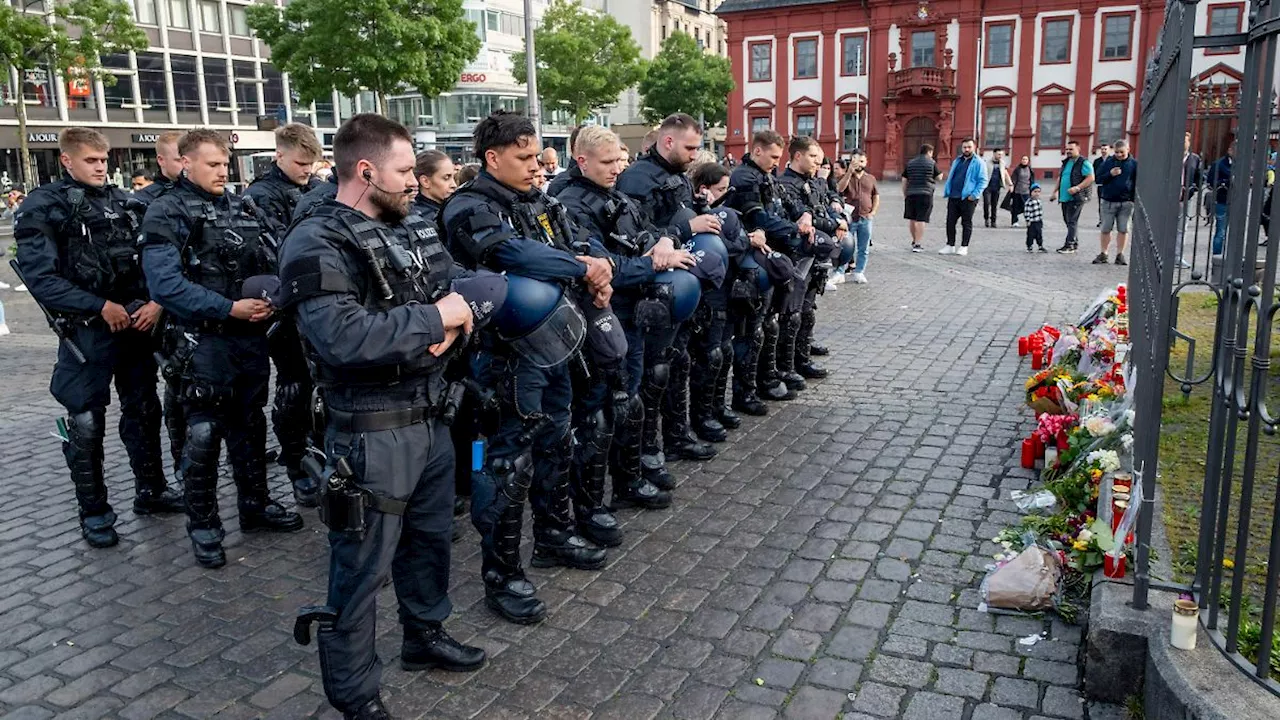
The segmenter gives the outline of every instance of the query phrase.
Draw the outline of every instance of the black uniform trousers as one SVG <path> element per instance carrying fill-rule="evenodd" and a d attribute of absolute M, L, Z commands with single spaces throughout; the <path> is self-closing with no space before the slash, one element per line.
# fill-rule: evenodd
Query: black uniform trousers
<path fill-rule="evenodd" d="M 448 594 L 452 529 L 454 457 L 448 428 L 433 417 L 424 422 L 389 430 L 355 434 L 328 428 L 324 446 L 330 458 L 346 457 L 360 486 L 384 498 L 408 502 L 404 515 L 384 513 L 371 508 L 365 511 L 366 533 L 329 532 L 330 554 L 328 605 L 339 614 L 333 628 L 322 628 L 318 635 L 323 684 L 330 703 L 340 710 L 353 710 L 378 696 L 383 663 L 376 650 L 376 597 L 389 574 L 393 581 L 399 607 L 399 620 L 407 631 L 419 631 L 447 619 L 452 609 Z"/>
<path fill-rule="evenodd" d="M 102 321 L 95 320 L 87 326 L 76 325 L 72 337 L 87 360 L 82 364 L 73 355 L 65 343 L 60 343 L 50 385 L 51 394 L 72 415 L 93 411 L 105 411 L 111 400 L 110 389 L 113 379 L 121 407 L 119 434 L 129 456 L 131 467 L 142 489 L 164 490 L 165 482 L 161 471 L 160 442 L 161 406 L 156 390 L 157 366 L 154 358 L 155 342 L 151 335 L 128 329 L 113 334 Z M 92 492 L 80 493 L 82 516 L 96 516 L 110 512 L 105 485 L 99 477 Z M 95 452 L 102 453 L 101 446 Z"/>
<path fill-rule="evenodd" d="M 272 428 L 279 442 L 281 463 L 289 470 L 292 478 L 301 477 L 300 463 L 311 440 L 310 435 L 312 424 L 310 405 L 313 386 L 296 327 L 292 322 L 284 321 L 268 339 L 270 355 L 276 370 L 276 390 L 272 411 Z"/>
<path fill-rule="evenodd" d="M 264 412 L 270 375 L 270 365 L 267 339 L 263 333 L 243 334 L 200 333 L 183 381 L 182 396 L 187 423 L 187 434 L 182 467 L 191 527 L 221 527 L 217 512 L 216 489 L 218 476 L 217 461 L 220 443 L 225 438 L 228 458 L 240 499 L 266 502 L 267 496 L 265 457 L 266 423 Z"/>

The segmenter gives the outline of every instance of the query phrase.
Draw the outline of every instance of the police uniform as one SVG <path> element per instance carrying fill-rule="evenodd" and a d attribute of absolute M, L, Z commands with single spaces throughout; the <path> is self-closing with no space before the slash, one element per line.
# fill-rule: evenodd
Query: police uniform
<path fill-rule="evenodd" d="M 707 460 L 717 455 L 713 447 L 698 440 L 689 427 L 688 411 L 690 359 L 687 345 L 689 333 L 677 331 L 673 341 L 663 342 L 663 338 L 648 338 L 660 350 L 647 359 L 642 394 L 645 405 L 645 418 L 643 438 L 643 459 L 647 477 L 659 488 L 670 490 L 675 486 L 664 468 L 667 454 L 679 459 Z M 649 223 L 668 236 L 681 242 L 692 237 L 688 220 L 694 204 L 692 186 L 681 170 L 668 163 L 655 146 L 620 174 L 616 189 L 631 198 L 647 213 Z M 663 445 L 658 444 L 658 419 L 662 421 Z"/>
<path fill-rule="evenodd" d="M 830 206 L 827 185 L 825 181 L 805 176 L 788 167 L 778 182 L 779 187 L 792 198 L 793 203 L 810 212 L 815 230 L 815 241 L 810 247 L 814 256 L 814 261 L 811 269 L 800 315 L 800 321 L 795 346 L 793 369 L 804 378 L 815 379 L 826 377 L 827 371 L 812 361 L 810 354 L 813 332 L 816 324 L 817 296 L 825 293 L 826 285 L 831 269 L 831 251 L 834 247 L 834 237 L 839 229 L 840 219 Z"/>
<path fill-rule="evenodd" d="M 280 446 L 280 464 L 285 466 L 297 504 L 306 507 L 315 507 L 320 489 L 301 467 L 303 455 L 310 441 L 308 431 L 312 424 L 312 385 L 295 326 L 291 323 L 281 323 L 269 336 L 269 351 L 276 368 L 276 385 L 271 417 L 273 429 Z M 253 181 L 244 193 L 258 211 L 258 220 L 276 241 L 282 241 L 293 220 L 294 209 L 305 192 L 317 186 L 318 181 L 298 186 L 273 162 L 267 172 Z"/>
<path fill-rule="evenodd" d="M 790 400 L 796 397 L 795 391 L 803 387 L 803 378 L 789 370 L 794 358 L 794 342 L 799 330 L 799 311 L 801 302 L 791 296 L 801 290 L 796 281 L 789 286 L 773 287 L 765 300 L 761 334 L 752 333 L 735 347 L 735 357 L 747 362 L 754 356 L 758 357 L 756 388 L 767 400 Z M 739 211 L 748 232 L 763 229 L 770 248 L 796 259 L 803 254 L 803 242 L 795 222 L 800 216 L 792 206 L 786 205 L 773 176 L 765 172 L 750 158 L 746 158 L 731 174 L 731 187 L 724 200 L 725 205 Z M 743 373 L 749 372 L 751 367 L 742 367 Z M 784 360 L 789 355 L 793 360 Z"/>
<path fill-rule="evenodd" d="M 750 243 L 738 213 L 734 210 L 717 203 L 708 210 L 720 220 L 722 238 L 726 254 L 726 275 L 721 284 L 707 289 L 703 295 L 706 310 L 699 310 L 705 315 L 699 331 L 694 334 L 691 349 L 695 377 L 714 377 L 714 382 L 698 383 L 691 387 L 691 421 L 698 435 L 707 440 L 707 432 L 715 433 L 716 424 L 723 429 L 735 429 L 741 425 L 741 418 L 726 405 L 726 396 L 734 355 L 733 342 L 736 326 L 732 292 L 745 256 L 750 250 Z"/>
<path fill-rule="evenodd" d="M 75 487 L 83 536 L 94 547 L 109 547 L 118 541 L 104 479 L 105 418 L 113 376 L 121 406 L 120 434 L 135 477 L 135 515 L 182 511 L 180 495 L 168 489 L 161 458 L 160 439 L 161 407 L 156 392 L 155 344 L 151 336 L 129 328 L 113 334 L 99 314 L 107 300 L 135 310 L 149 299 L 136 247 L 137 219 L 130 208 L 128 195 L 114 186 L 94 187 L 68 177 L 33 190 L 14 217 L 18 259 L 32 297 L 56 317 L 68 339 L 85 355 L 81 363 L 66 341 L 60 344 L 50 386 L 54 397 L 69 413 L 63 450 Z"/>
<path fill-rule="evenodd" d="M 312 184 L 311 189 L 304 193 L 294 206 L 293 217 L 295 221 L 305 217 L 316 207 L 325 201 L 333 199 L 336 195 L 338 187 L 336 172 L 326 181 L 319 181 Z"/>
<path fill-rule="evenodd" d="M 645 407 L 640 395 L 646 354 L 652 358 L 663 345 L 646 342 L 646 329 L 653 335 L 669 334 L 674 329 L 669 308 L 660 296 L 652 259 L 643 255 L 658 241 L 631 198 L 591 181 L 576 164 L 559 176 L 557 200 L 561 201 L 577 225 L 601 241 L 615 263 L 613 308 L 625 331 L 627 356 L 624 392 L 615 396 L 603 382 L 582 382 L 573 411 L 575 447 L 571 476 L 578 529 L 585 537 L 603 545 L 619 545 L 623 536 L 604 504 L 606 472 L 612 471 L 614 506 L 656 509 L 670 506 L 671 494 L 656 487 L 642 475 L 641 446 Z"/>
<path fill-rule="evenodd" d="M 181 351 L 182 396 L 187 418 L 186 443 L 182 462 L 188 518 L 188 531 L 198 563 L 210 568 L 225 565 L 224 538 L 217 502 L 218 457 L 224 437 L 239 498 L 239 519 L 242 532 L 300 530 L 302 518 L 268 497 L 265 451 L 266 420 L 263 413 L 270 373 L 266 333 L 269 322 L 253 323 L 229 317 L 233 301 L 241 297 L 246 279 L 275 273 L 275 263 L 261 237 L 262 229 L 238 196 L 230 193 L 219 196 L 208 193 L 184 178 L 174 189 L 149 206 L 142 227 L 143 263 L 151 296 L 172 314 L 187 345 Z"/>
<path fill-rule="evenodd" d="M 162 325 L 158 332 L 160 369 L 165 382 L 165 391 L 163 399 L 163 412 L 165 425 L 169 439 L 173 470 L 176 477 L 181 477 L 181 459 L 185 440 L 186 422 L 179 396 L 180 382 L 169 364 L 174 352 L 183 340 L 171 322 L 171 316 L 166 313 L 161 320 Z M 157 171 L 150 185 L 133 193 L 133 197 L 142 204 L 141 215 L 150 204 L 174 188 L 179 180 L 170 179 L 161 171 Z"/>
<path fill-rule="evenodd" d="M 392 228 L 336 201 L 325 201 L 289 232 L 281 258 L 284 305 L 295 318 L 325 403 L 327 472 L 343 460 L 367 508 L 354 526 L 342 524 L 338 493 L 328 484 L 321 511 L 328 511 L 331 550 L 327 608 L 317 615 L 323 683 L 329 701 L 349 717 L 365 717 L 360 711 L 377 699 L 382 665 L 375 651 L 375 597 L 389 574 L 394 581 L 404 633 L 401 661 L 405 669 L 475 669 L 485 661 L 482 649 L 460 647 L 440 626 L 452 611 L 448 595 L 452 519 L 454 456 L 448 430 L 441 418 L 447 396 L 444 369 L 451 356 L 459 354 L 466 338 L 459 337 L 445 356 L 435 357 L 428 350 L 447 336 L 439 312 L 432 304 L 448 294 L 454 265 L 433 228 L 416 212 Z"/>
<path fill-rule="evenodd" d="M 581 344 L 587 323 L 573 302 L 564 302 L 540 328 L 551 335 L 536 342 L 513 342 L 493 332 L 481 333 L 480 349 L 471 366 L 476 380 L 499 394 L 498 418 L 488 437 L 488 458 L 473 462 L 471 517 L 482 539 L 482 571 L 486 589 L 486 603 L 503 617 L 517 623 L 537 623 L 545 617 L 545 607 L 522 571 L 519 550 L 524 500 L 530 499 L 534 518 L 534 566 L 565 565 L 582 569 L 602 568 L 606 554 L 573 532 L 568 475 L 572 454 L 570 415 L 572 388 L 568 363 Z M 576 291 L 587 270 L 568 247 L 568 220 L 559 216 L 564 208 L 535 189 L 517 193 L 483 170 L 476 179 L 463 185 L 443 206 L 440 225 L 453 257 L 466 267 L 511 272 Z"/>

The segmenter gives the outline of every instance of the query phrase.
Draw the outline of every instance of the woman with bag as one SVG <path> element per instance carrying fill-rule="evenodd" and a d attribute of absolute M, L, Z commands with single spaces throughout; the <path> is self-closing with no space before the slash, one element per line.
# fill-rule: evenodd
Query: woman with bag
<path fill-rule="evenodd" d="M 1021 159 L 1019 165 L 1010 172 L 1012 189 L 1005 201 L 1008 205 L 1001 205 L 1011 213 L 1012 227 L 1019 227 L 1019 218 L 1023 215 L 1027 199 L 1030 195 L 1030 188 L 1035 179 L 1034 173 L 1029 164 L 1029 157 L 1024 155 Z"/>

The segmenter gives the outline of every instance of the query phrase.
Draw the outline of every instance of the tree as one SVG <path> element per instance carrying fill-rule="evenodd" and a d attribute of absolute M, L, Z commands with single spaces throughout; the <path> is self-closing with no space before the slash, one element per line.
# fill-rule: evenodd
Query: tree
<path fill-rule="evenodd" d="M 574 115 L 575 123 L 581 123 L 596 109 L 616 101 L 621 92 L 637 83 L 644 75 L 644 62 L 640 56 L 640 47 L 632 38 L 629 29 L 608 15 L 585 11 L 577 0 L 554 0 L 543 16 L 541 26 L 535 30 L 535 54 L 539 95 L 547 102 L 566 106 Z M 513 55 L 513 74 L 518 83 L 527 83 L 525 51 Z"/>
<path fill-rule="evenodd" d="M 17 114 L 22 179 L 29 191 L 36 183 L 27 142 L 27 116 L 21 82 L 28 71 L 35 72 L 50 65 L 71 81 L 84 83 L 100 78 L 105 85 L 114 85 L 116 76 L 101 66 L 100 55 L 145 50 L 148 46 L 147 35 L 133 24 L 131 6 L 120 0 L 54 0 L 51 11 L 32 13 L 19 11 L 7 3 L 0 5 L 0 69 L 12 65 L 18 71 L 19 85 L 10 93 Z"/>
<path fill-rule="evenodd" d="M 480 46 L 474 23 L 465 20 L 461 0 L 293 0 L 283 8 L 260 4 L 248 6 L 248 23 L 271 48 L 273 65 L 290 74 L 290 85 L 304 102 L 328 99 L 333 90 L 350 97 L 366 89 L 374 94 L 378 112 L 385 112 L 385 97 L 411 86 L 429 98 L 453 88 L 465 66 L 477 56 Z"/>
<path fill-rule="evenodd" d="M 733 77 L 728 59 L 703 52 L 689 35 L 678 32 L 669 36 L 663 43 L 659 53 L 655 56 L 638 88 L 644 103 L 643 115 L 648 122 L 656 123 L 672 113 L 683 112 L 712 124 L 724 123 L 726 119 L 727 97 L 734 87 Z"/>

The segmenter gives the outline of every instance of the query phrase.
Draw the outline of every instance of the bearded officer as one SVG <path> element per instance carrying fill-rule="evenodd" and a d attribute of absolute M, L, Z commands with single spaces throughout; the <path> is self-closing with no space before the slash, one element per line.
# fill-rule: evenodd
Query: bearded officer
<path fill-rule="evenodd" d="M 394 582 L 403 630 L 401 665 L 405 670 L 475 670 L 485 662 L 484 650 L 459 644 L 441 626 L 452 610 L 448 595 L 453 496 L 454 457 L 448 429 L 442 421 L 450 397 L 443 371 L 479 321 L 461 295 L 450 291 L 455 265 L 432 228 L 410 206 L 416 187 L 412 137 L 402 125 L 376 114 L 360 114 L 345 122 L 334 138 L 334 153 L 341 184 L 336 199 L 320 204 L 289 233 L 282 259 L 282 287 L 307 347 L 317 384 L 323 391 L 327 414 L 324 513 L 328 517 L 331 556 L 327 607 L 304 609 L 299 625 L 318 620 L 322 675 L 327 698 L 348 719 L 372 720 L 389 717 L 378 693 L 382 666 L 375 649 L 376 595 L 389 574 Z M 493 301 L 474 304 L 483 313 L 493 313 Z M 491 275 L 503 289 L 506 279 Z"/>

